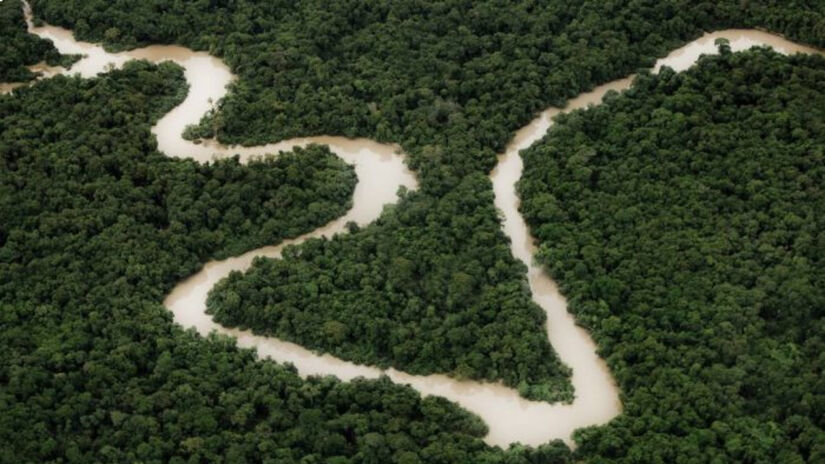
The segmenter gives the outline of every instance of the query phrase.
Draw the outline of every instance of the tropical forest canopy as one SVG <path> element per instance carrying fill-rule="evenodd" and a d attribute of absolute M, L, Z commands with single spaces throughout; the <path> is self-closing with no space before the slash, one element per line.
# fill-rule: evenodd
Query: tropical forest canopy
<path fill-rule="evenodd" d="M 530 300 L 529 291 L 519 278 L 525 271 L 524 264 L 513 262 L 493 210 L 491 193 L 481 176 L 472 176 L 438 201 L 412 200 L 406 195 L 398 205 L 386 211 L 376 224 L 332 240 L 316 239 L 286 250 L 283 260 L 258 260 L 247 274 L 235 273 L 212 289 L 207 309 L 221 325 L 244 327 L 361 363 L 396 367 L 415 374 L 450 373 L 459 378 L 498 380 L 518 389 L 523 396 L 551 401 L 572 400 L 568 369 L 557 360 L 543 330 L 546 314 Z M 386 234 L 387 227 L 396 233 Z"/>
<path fill-rule="evenodd" d="M 73 57 L 62 57 L 49 41 L 27 33 L 23 12 L 19 2 L 15 1 L 0 2 L 0 82 L 24 82 L 32 79 L 37 76 L 27 67 L 43 62 L 52 65 L 68 65 L 73 61 Z"/>
<path fill-rule="evenodd" d="M 543 142 L 524 152 L 525 172 L 519 187 L 525 215 L 541 243 L 540 258 L 569 299 L 569 308 L 594 335 L 624 394 L 625 412 L 609 426 L 582 433 L 582 456 L 599 456 L 601 462 L 695 462 L 788 463 L 825 462 L 825 217 L 825 59 L 819 56 L 786 57 L 764 50 L 704 58 L 698 67 L 680 75 L 666 69 L 660 76 L 642 76 L 626 95 L 609 97 L 604 105 L 562 117 Z"/>
<path fill-rule="evenodd" d="M 261 315 L 257 322 L 215 309 L 224 322 L 252 327 L 312 345 L 357 360 L 388 364 L 417 372 L 445 372 L 478 379 L 500 379 L 519 388 L 526 397 L 549 399 L 569 397 L 567 375 L 546 340 L 542 317 L 526 292 L 522 268 L 512 257 L 501 234 L 486 175 L 514 130 L 527 122 L 536 112 L 602 82 L 624 76 L 707 29 L 762 24 L 811 43 L 825 43 L 825 8 L 815 3 L 783 8 L 767 3 L 734 1 L 707 3 L 681 1 L 587 2 L 348 1 L 340 2 L 161 1 L 131 2 L 34 0 L 35 13 L 51 23 L 69 27 L 81 38 L 123 48 L 154 43 L 178 43 L 221 56 L 239 77 L 227 97 L 199 127 L 186 133 L 191 137 L 217 137 L 220 141 L 253 145 L 304 135 L 340 134 L 401 143 L 421 181 L 421 190 L 406 199 L 402 216 L 411 220 L 411 211 L 425 211 L 429 218 L 410 222 L 386 219 L 349 239 L 301 247 L 322 247 L 297 259 L 302 269 L 284 271 L 307 282 L 320 282 L 334 276 L 332 285 L 320 285 L 316 298 L 286 288 L 276 300 L 291 309 L 285 316 Z M 370 330 L 369 340 L 353 340 L 348 345 L 331 343 L 322 326 L 338 325 L 338 333 L 362 334 Z M 406 260 L 408 291 L 380 288 Z M 459 305 L 448 303 L 448 282 L 461 282 L 473 296 Z M 345 283 L 355 261 L 376 273 L 375 278 L 352 284 Z M 387 336 L 398 346 L 393 352 L 374 342 Z M 300 327 L 277 329 L 274 324 L 301 318 Z M 262 307 L 263 299 L 239 303 L 250 311 Z M 373 307 L 358 307 L 354 298 L 368 297 Z M 329 257 L 323 265 L 309 264 L 315 254 Z M 437 350 L 449 343 L 451 356 L 446 360 Z M 460 197 L 477 197 L 457 207 L 452 199 Z M 408 341 L 426 331 L 433 340 Z M 373 246 L 373 239 L 406 246 Z M 246 288 L 278 283 L 259 280 Z M 357 320 L 380 315 L 375 324 Z M 489 273 L 479 264 L 494 265 L 497 270 Z M 546 361 L 526 369 L 535 357 Z M 411 311 L 388 311 L 401 305 Z M 510 360 L 529 352 L 527 359 Z M 353 314 L 335 317 L 328 312 Z M 456 241 L 445 234 L 462 235 Z"/>
<path fill-rule="evenodd" d="M 50 23 L 71 28 L 80 38 L 124 48 L 157 43 L 178 43 L 222 57 L 240 78 L 216 114 L 203 125 L 201 135 L 217 137 L 221 141 L 254 145 L 300 136 L 324 134 L 355 135 L 399 143 L 410 153 L 412 165 L 420 172 L 426 190 L 441 193 L 459 183 L 469 172 L 488 172 L 513 131 L 527 123 L 536 112 L 603 82 L 624 77 L 706 30 L 761 26 L 811 44 L 825 46 L 825 7 L 820 0 L 777 2 L 766 0 L 725 0 L 719 1 L 665 0 L 552 1 L 389 0 L 297 1 L 211 0 L 116 2 L 105 0 L 32 0 L 35 13 Z"/>
<path fill-rule="evenodd" d="M 206 165 L 158 154 L 149 126 L 181 100 L 186 89 L 179 67 L 133 62 L 96 80 L 56 77 L 0 98 L 0 216 L 0 343 L 5 354 L 0 359 L 0 462 L 407 462 L 501 462 L 505 458 L 479 441 L 486 429 L 478 419 L 437 398 L 422 399 L 414 391 L 385 380 L 342 383 L 332 378 L 303 381 L 292 368 L 257 360 L 252 351 L 239 351 L 231 340 L 217 336 L 204 339 L 175 325 L 160 301 L 176 282 L 194 272 L 202 262 L 307 232 L 345 213 L 355 180 L 352 171 L 324 148 L 314 147 L 243 165 L 234 158 Z M 563 445 L 516 452 L 515 462 L 526 463 L 535 456 L 568 455 Z"/>
<path fill-rule="evenodd" d="M 478 379 L 503 380 L 533 399 L 569 398 L 568 374 L 545 339 L 542 313 L 530 300 L 523 267 L 510 254 L 493 204 L 488 173 L 512 132 L 544 107 L 635 70 L 707 29 L 760 26 L 812 44 L 825 45 L 825 5 L 813 0 L 779 4 L 766 1 L 450 2 L 321 2 L 36 0 L 35 15 L 118 49 L 153 43 L 177 43 L 219 55 L 239 76 L 225 101 L 187 136 L 250 144 L 312 134 L 360 135 L 402 144 L 422 183 L 372 225 L 330 240 L 311 241 L 286 253 L 284 261 L 260 260 L 247 276 L 234 275 L 212 294 L 211 309 L 227 324 L 248 326 L 355 360 Z M 449 404 L 382 381 L 301 380 L 290 368 L 259 360 L 220 337 L 201 338 L 174 325 L 160 301 L 171 288 L 210 258 L 229 256 L 311 230 L 344 213 L 355 181 L 352 171 L 320 146 L 243 166 L 233 159 L 204 166 L 158 154 L 149 126 L 184 97 L 185 85 L 175 66 L 137 63 L 92 80 L 56 78 L 0 98 L 0 338 L 5 354 L 0 362 L 0 443 L 0 461 L 122 462 L 517 463 L 572 462 L 574 457 L 561 443 L 504 451 L 483 445 L 484 424 Z M 821 336 L 821 225 L 812 212 L 821 209 L 822 61 L 758 52 L 708 60 L 696 72 L 643 78 L 635 91 L 603 108 L 571 116 L 550 138 L 527 155 L 527 174 L 521 188 L 525 213 L 543 244 L 542 258 L 571 301 L 571 308 L 595 336 L 624 392 L 625 414 L 607 426 L 581 431 L 575 458 L 593 462 L 816 462 L 823 459 Z M 32 53 L 16 0 L 5 0 L 0 10 L 11 18 L 0 49 L 14 67 L 35 63 L 51 52 Z M 690 97 L 666 107 L 668 94 L 680 89 Z"/>

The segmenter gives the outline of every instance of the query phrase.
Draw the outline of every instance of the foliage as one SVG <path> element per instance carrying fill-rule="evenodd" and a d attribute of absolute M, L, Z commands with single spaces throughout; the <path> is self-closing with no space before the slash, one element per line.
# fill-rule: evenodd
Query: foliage
<path fill-rule="evenodd" d="M 624 393 L 625 413 L 606 427 L 581 431 L 580 456 L 598 462 L 710 462 L 789 463 L 825 461 L 825 265 L 825 190 L 825 58 L 804 56 L 785 57 L 759 48 L 751 52 L 703 58 L 698 67 L 680 75 L 666 69 L 658 76 L 642 76 L 627 94 L 610 96 L 605 104 L 560 118 L 545 140 L 523 153 L 526 171 L 519 187 L 524 213 L 541 243 L 540 258 L 568 296 L 571 310 L 594 335 Z"/>
<path fill-rule="evenodd" d="M 73 462 L 181 462 L 188 460 L 243 462 L 264 453 L 277 462 L 294 462 L 312 455 L 319 460 L 339 456 L 339 462 L 382 462 L 403 455 L 408 462 L 451 454 L 482 453 L 488 449 L 476 438 L 485 431 L 483 423 L 439 399 L 420 399 L 414 391 L 383 380 L 343 384 L 333 379 L 300 380 L 291 368 L 256 361 L 251 351 L 239 351 L 230 340 L 214 336 L 205 341 L 192 332 L 177 328 L 159 301 L 172 286 L 210 256 L 279 240 L 282 235 L 308 231 L 343 213 L 355 183 L 352 171 L 319 146 L 241 167 L 234 158 L 203 166 L 188 160 L 169 159 L 156 151 L 149 125 L 181 100 L 185 88 L 179 67 L 135 62 L 93 81 L 59 76 L 0 99 L 0 216 L 0 343 L 5 348 L 0 367 L 0 437 L 2 462 L 41 462 L 63 459 Z M 233 216 L 243 217 L 246 223 L 233 223 Z"/>
<path fill-rule="evenodd" d="M 0 1 L 0 82 L 21 82 L 31 80 L 37 76 L 26 67 L 41 62 L 45 62 L 52 66 L 60 64 L 68 66 L 75 58 L 71 57 L 62 57 L 49 41 L 27 33 L 21 3 L 17 0 Z"/>
<path fill-rule="evenodd" d="M 451 406 L 378 382 L 301 381 L 287 369 L 254 358 L 222 339 L 201 339 L 175 328 L 159 302 L 167 290 L 209 258 L 249 248 L 300 226 L 288 210 L 266 234 L 268 209 L 234 198 L 217 208 L 221 219 L 237 206 L 252 226 L 230 235 L 207 216 L 184 209 L 197 203 L 185 189 L 221 169 L 162 159 L 151 142 L 147 124 L 181 97 L 165 85 L 171 71 L 163 66 L 153 71 L 130 70 L 92 81 L 56 80 L 1 100 L 0 151 L 7 166 L 0 170 L 0 318 L 0 388 L 2 461 L 227 461 L 536 463 L 571 460 L 562 444 L 501 454 L 482 445 L 479 424 Z M 402 143 L 422 181 L 421 191 L 407 196 L 378 223 L 349 235 L 300 247 L 282 264 L 259 262 L 259 268 L 337 285 L 324 298 L 371 293 L 370 286 L 337 287 L 353 268 L 370 270 L 367 283 L 402 284 L 412 272 L 424 283 L 425 299 L 394 287 L 369 294 L 380 309 L 400 300 L 435 308 L 436 323 L 451 324 L 447 294 L 471 295 L 458 320 L 491 320 L 476 310 L 509 295 L 522 333 L 506 330 L 502 338 L 531 340 L 544 330 L 526 296 L 523 271 L 503 245 L 487 181 L 483 179 L 512 132 L 539 110 L 605 81 L 625 75 L 707 29 L 742 26 L 765 27 L 811 43 L 823 44 L 822 1 L 584 1 L 286 1 L 210 0 L 114 2 L 99 0 L 36 0 L 35 11 L 50 22 L 72 28 L 82 37 L 122 48 L 151 43 L 178 43 L 218 55 L 240 76 L 217 111 L 192 134 L 249 144 L 320 133 L 355 135 Z M 583 323 L 592 328 L 625 390 L 626 414 L 607 427 L 581 432 L 580 456 L 594 462 L 793 462 L 822 460 L 821 416 L 818 318 L 781 314 L 799 324 L 769 324 L 748 300 L 820 308 L 813 257 L 784 263 L 802 291 L 794 292 L 776 276 L 763 297 L 729 275 L 727 284 L 689 279 L 685 271 L 662 275 L 661 286 L 633 298 L 666 298 L 674 307 L 634 305 L 642 313 L 609 315 L 613 304 L 624 300 L 635 280 L 592 279 L 595 305 L 588 280 L 556 271 Z M 664 264 L 702 265 L 678 236 L 640 249 L 650 267 L 634 269 L 640 277 Z M 518 362 L 492 373 L 486 361 L 473 375 L 515 379 L 533 375 L 540 386 L 559 383 L 558 360 L 551 357 L 524 375 Z M 600 238 L 553 266 L 586 274 L 617 226 L 596 224 Z M 714 80 L 735 84 L 718 89 L 712 104 L 739 108 L 751 82 L 723 67 Z M 754 128 L 819 138 L 820 127 L 797 111 L 792 118 L 767 118 Z M 544 241 L 548 236 L 543 192 L 558 185 L 524 184 L 532 224 Z M 778 109 L 787 102 L 818 101 L 807 79 L 781 92 L 760 95 Z M 354 326 L 330 319 L 308 325 L 344 340 L 363 314 L 352 307 Z M 180 214 L 196 223 L 172 227 L 167 200 L 175 188 L 183 189 Z M 747 139 L 719 133 L 698 148 L 721 150 Z M 585 150 L 569 167 L 585 187 L 590 154 Z M 237 167 L 229 179 L 266 182 L 249 167 Z M 110 177 L 103 186 L 81 176 L 88 165 Z M 682 304 L 717 294 L 714 305 L 696 304 L 699 320 Z M 678 195 L 678 183 L 641 191 L 654 201 L 660 191 Z M 747 260 L 749 276 L 762 276 L 771 263 Z M 629 224 L 648 211 L 637 206 L 617 215 Z M 400 330 L 407 322 L 401 312 L 385 314 L 389 326 Z M 756 69 L 744 74 L 769 89 L 773 80 Z M 495 262 L 500 274 L 476 273 L 477 263 Z M 153 175 L 118 168 L 130 157 L 145 161 L 132 165 Z M 455 360 L 474 367 L 473 352 L 454 352 Z M 796 196 L 794 191 L 781 205 L 798 217 Z M 152 191 L 122 172 L 161 183 Z M 705 110 L 709 100 L 700 91 L 690 102 Z M 811 234 L 809 249 L 824 249 L 818 235 Z M 371 240 L 392 243 L 392 249 L 370 248 Z M 16 172 L 14 162 L 29 166 L 25 176 Z M 750 221 L 758 227 L 772 227 L 759 216 Z M 488 256 L 479 255 L 479 244 L 491 244 Z M 371 345 L 363 356 L 385 356 Z M 631 121 L 651 121 L 652 109 Z M 766 252 L 786 258 L 778 244 Z M 755 253 L 742 238 L 733 244 Z M 395 245 L 409 239 L 413 252 Z M 669 128 L 666 112 L 655 121 Z M 709 245 L 734 250 L 724 240 Z M 632 183 L 624 195 L 640 195 Z M 721 257 L 724 269 L 738 262 Z M 492 289 L 480 296 L 465 289 Z M 106 164 L 109 151 L 121 154 Z"/>
<path fill-rule="evenodd" d="M 420 397 L 415 391 L 387 380 L 342 382 L 332 378 L 299 379 L 293 368 L 257 359 L 252 351 L 238 349 L 229 337 L 203 337 L 175 325 L 161 301 L 170 289 L 209 258 L 231 254 L 315 229 L 346 210 L 354 184 L 353 172 L 322 147 L 312 147 L 242 166 L 233 158 L 205 165 L 158 154 L 149 126 L 181 100 L 186 89 L 179 67 L 136 62 L 92 80 L 56 77 L 0 98 L 0 281 L 0 444 L 0 462 L 110 462 L 433 463 L 533 464 L 539 462 L 569 464 L 571 454 L 560 441 L 535 449 L 519 447 L 506 454 L 481 442 L 485 424 L 443 399 Z M 232 223 L 239 214 L 245 222 Z"/>
<path fill-rule="evenodd" d="M 400 143 L 410 153 L 412 166 L 421 172 L 425 190 L 442 192 L 458 184 L 467 173 L 489 171 L 514 130 L 526 124 L 536 112 L 598 84 L 626 76 L 688 40 L 698 37 L 703 30 L 755 25 L 769 27 L 797 39 L 825 46 L 825 6 L 818 0 L 799 1 L 779 7 L 772 1 L 608 0 L 576 2 L 561 0 L 476 1 L 440 0 L 431 2 L 384 0 L 304 1 L 202 0 L 188 1 L 146 0 L 138 2 L 39 0 L 33 2 L 36 13 L 52 23 L 71 28 L 79 37 L 124 48 L 155 43 L 178 43 L 222 57 L 239 77 L 213 117 L 203 125 L 201 134 L 229 142 L 255 145 L 300 136 L 323 134 L 358 136 Z M 438 147 L 441 156 L 427 156 L 426 146 Z"/>
<path fill-rule="evenodd" d="M 401 143 L 422 182 L 420 194 L 410 197 L 402 208 L 413 210 L 435 208 L 428 223 L 404 225 L 388 220 L 341 243 L 319 245 L 325 250 L 305 254 L 335 255 L 322 272 L 299 256 L 289 274 L 315 286 L 344 281 L 356 262 L 373 273 L 375 281 L 326 287 L 314 301 L 277 297 L 282 307 L 290 305 L 288 320 L 314 313 L 295 328 L 275 328 L 272 310 L 260 321 L 221 314 L 223 322 L 249 325 L 355 359 L 394 365 L 421 373 L 442 370 L 483 379 L 501 378 L 533 398 L 567 397 L 566 374 L 546 340 L 535 306 L 519 293 L 526 280 L 501 239 L 488 183 L 476 179 L 489 171 L 513 131 L 527 122 L 538 111 L 602 82 L 625 76 L 704 30 L 760 22 L 813 42 L 823 39 L 817 23 L 824 10 L 815 4 L 781 8 L 758 2 L 618 1 L 597 2 L 527 1 L 518 2 L 443 0 L 438 2 L 351 0 L 341 2 L 167 1 L 120 2 L 36 0 L 35 12 L 50 22 L 72 28 L 79 37 L 123 48 L 152 43 L 178 43 L 222 57 L 239 77 L 216 110 L 189 136 L 214 137 L 226 142 L 254 144 L 313 134 L 340 134 Z M 422 353 L 407 353 L 401 345 L 393 354 L 384 346 L 351 337 L 345 347 L 321 335 L 334 323 L 354 324 L 352 335 L 366 330 L 368 323 L 351 320 L 373 314 L 390 325 L 385 329 L 406 340 L 425 331 L 399 309 L 408 304 L 433 309 L 442 323 L 433 339 L 439 341 Z M 368 285 L 391 281 L 390 264 L 407 262 L 428 283 L 445 275 L 438 267 L 447 262 L 450 274 L 469 276 L 468 287 L 495 290 L 474 296 L 464 306 L 449 305 L 443 278 L 437 287 L 426 284 L 422 297 Z M 450 348 L 453 359 L 438 360 L 434 348 L 445 344 L 445 335 L 458 321 L 489 322 L 494 316 L 479 316 L 479 309 L 498 307 L 521 322 L 491 326 L 504 329 L 503 343 L 492 344 L 490 339 L 459 341 Z M 371 248 L 373 236 L 397 243 L 415 237 L 413 250 Z M 486 198 L 457 211 L 445 197 L 459 190 L 467 197 Z M 494 276 L 477 272 L 476 262 L 502 263 L 507 275 Z M 455 223 L 476 225 L 458 241 L 449 239 Z M 496 237 L 490 258 L 481 258 L 478 242 Z M 510 353 L 524 353 L 527 346 L 535 350 L 527 360 L 508 364 Z M 254 287 L 282 285 L 259 272 Z M 356 308 L 355 295 L 370 296 L 371 307 Z M 524 369 L 537 355 L 546 359 L 539 367 Z M 347 322 L 332 318 L 344 309 L 352 316 Z M 502 295 L 518 295 L 511 303 L 501 305 Z M 783 29 L 792 17 L 797 27 Z M 334 309 L 329 303 L 349 303 Z M 311 333 L 294 333 L 312 327 Z"/>
<path fill-rule="evenodd" d="M 505 383 L 518 388 L 524 396 L 552 401 L 572 399 L 566 369 L 556 360 L 544 334 L 545 313 L 530 301 L 529 289 L 518 278 L 525 273 L 524 265 L 509 258 L 509 250 L 490 206 L 492 201 L 487 178 L 472 175 L 456 189 L 436 202 L 409 193 L 365 230 L 331 240 L 315 240 L 285 250 L 283 260 L 260 259 L 247 274 L 235 273 L 214 288 L 207 303 L 217 322 L 229 326 L 243 326 L 360 363 L 397 367 L 416 374 L 450 373 L 459 378 L 503 379 Z"/>

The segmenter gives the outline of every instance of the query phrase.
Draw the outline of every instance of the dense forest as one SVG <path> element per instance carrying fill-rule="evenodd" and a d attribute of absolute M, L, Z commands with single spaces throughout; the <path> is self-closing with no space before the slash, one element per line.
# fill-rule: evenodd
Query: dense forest
<path fill-rule="evenodd" d="M 212 336 L 206 340 L 173 324 L 171 314 L 160 304 L 165 292 L 209 258 L 233 253 L 308 231 L 344 213 L 354 182 L 352 170 L 319 146 L 242 166 L 234 158 L 205 165 L 158 154 L 149 126 L 181 99 L 186 88 L 179 68 L 168 64 L 157 66 L 135 62 L 92 81 L 58 76 L 0 98 L 0 282 L 0 444 L 0 462 L 232 462 L 374 463 L 467 462 L 509 463 L 568 462 L 569 452 L 559 442 L 536 450 L 518 449 L 506 456 L 482 444 L 483 423 L 440 398 L 421 399 L 416 392 L 385 380 L 342 383 L 332 378 L 301 380 L 292 368 L 256 359 L 252 351 L 237 349 L 230 339 Z"/>
<path fill-rule="evenodd" d="M 414 312 L 433 308 L 429 322 L 442 321 L 432 347 L 450 344 L 447 334 L 460 320 L 475 323 L 495 319 L 489 308 L 507 307 L 514 324 L 496 324 L 503 340 L 469 340 L 473 325 L 455 334 L 454 359 L 442 360 L 428 348 L 419 353 L 404 353 L 406 347 L 425 348 L 420 342 L 404 343 L 393 352 L 366 342 L 334 349 L 352 359 L 378 361 L 418 372 L 447 371 L 480 379 L 501 378 L 532 398 L 553 399 L 570 395 L 565 372 L 546 341 L 539 309 L 527 299 L 523 269 L 511 256 L 501 234 L 486 175 L 514 130 L 526 123 L 538 111 L 602 82 L 627 75 L 707 29 L 758 24 L 812 43 L 825 43 L 825 6 L 813 1 L 784 8 L 768 2 L 609 1 L 605 2 L 522 1 L 518 2 L 445 0 L 437 2 L 352 0 L 337 2 L 188 1 L 171 3 L 161 0 L 132 3 L 97 1 L 35 0 L 35 14 L 52 23 L 70 27 L 79 37 L 123 49 L 149 43 L 178 43 L 222 57 L 240 78 L 232 84 L 229 95 L 191 136 L 217 137 L 220 141 L 253 145 L 301 135 L 324 134 L 355 135 L 402 144 L 421 181 L 420 191 L 410 195 L 400 210 L 427 211 L 427 220 L 408 223 L 387 219 L 349 237 L 301 247 L 309 250 L 287 263 L 271 264 L 321 289 L 315 298 L 295 304 L 295 288 L 283 288 L 265 302 L 291 306 L 285 321 L 301 318 L 300 327 L 273 327 L 273 313 L 258 322 L 236 315 L 223 321 L 252 326 L 332 351 L 334 345 L 324 333 L 323 324 L 356 334 L 368 329 L 407 338 L 431 329 L 409 319 Z M 392 280 L 391 263 L 407 263 L 412 276 L 426 286 L 403 290 L 374 287 Z M 454 277 L 478 292 L 465 304 L 448 304 L 448 284 Z M 511 354 L 529 350 L 544 358 L 543 367 L 523 368 L 533 359 L 510 363 Z M 374 278 L 348 283 L 347 274 L 359 268 L 370 269 Z M 465 201 L 459 209 L 446 197 L 460 190 L 463 196 L 488 200 Z M 248 288 L 289 284 L 265 279 L 265 271 Z M 358 320 L 366 314 L 375 316 L 381 307 L 382 328 Z M 374 308 L 355 308 L 354 295 L 369 296 Z M 477 263 L 501 263 L 495 273 L 478 272 Z M 374 237 L 408 247 L 374 247 Z M 409 311 L 388 311 L 401 305 L 422 308 Z M 311 263 L 315 256 L 325 256 L 325 264 Z M 332 312 L 351 311 L 353 316 L 333 316 Z M 508 294 L 516 298 L 506 305 L 500 303 Z M 265 299 L 250 302 L 259 309 Z M 404 295 L 423 288 L 419 295 Z"/>
<path fill-rule="evenodd" d="M 314 134 L 360 135 L 402 144 L 422 182 L 376 223 L 347 235 L 293 247 L 283 261 L 261 260 L 245 279 L 235 275 L 213 294 L 212 306 L 223 320 L 248 325 L 356 359 L 477 378 L 504 379 L 530 397 L 550 399 L 570 395 L 565 373 L 543 336 L 542 315 L 530 301 L 522 266 L 511 257 L 493 205 L 487 173 L 512 132 L 543 108 L 602 82 L 625 75 L 707 29 L 758 25 L 816 45 L 825 43 L 825 5 L 815 0 L 782 4 L 766 1 L 465 2 L 367 1 L 320 2 L 36 0 L 34 13 L 85 38 L 120 48 L 152 43 L 178 43 L 222 57 L 239 76 L 226 100 L 190 135 L 248 144 Z M 516 447 L 505 453 L 482 444 L 483 425 L 454 406 L 383 381 L 300 380 L 290 368 L 260 361 L 220 337 L 202 338 L 176 327 L 160 302 L 167 291 L 206 261 L 313 229 L 347 208 L 353 173 L 321 147 L 243 167 L 231 159 L 207 166 L 162 157 L 147 128 L 183 96 L 184 86 L 176 67 L 138 64 L 91 81 L 56 78 L 0 99 L 0 321 L 0 444 L 0 462 L 119 462 L 536 463 L 572 462 L 572 455 L 559 442 L 534 450 Z M 678 76 L 644 77 L 631 95 L 612 99 L 626 111 L 598 110 L 573 116 L 543 145 L 527 155 L 529 175 L 521 187 L 527 215 L 543 244 L 542 258 L 562 286 L 580 320 L 592 331 L 624 390 L 625 414 L 606 427 L 581 431 L 576 458 L 592 462 L 815 462 L 823 460 L 821 291 L 821 211 L 822 120 L 822 61 L 760 53 L 706 61 L 701 70 Z M 588 165 L 630 153 L 640 161 L 621 170 L 622 192 L 597 190 L 611 172 Z M 735 157 L 717 167 L 678 149 Z M 254 303 L 256 314 L 226 303 L 230 290 Z M 567 178 L 557 185 L 546 177 L 554 158 Z M 28 54 L 24 41 L 15 41 L 0 59 Z M 688 97 L 663 108 L 669 90 L 682 89 Z M 603 122 L 593 129 L 573 124 L 590 117 Z M 613 131 L 616 150 L 596 140 Z M 347 339 L 355 333 L 374 337 L 368 345 Z M 657 155 L 679 152 L 670 165 Z M 708 109 L 720 111 L 720 121 L 704 116 Z M 680 139 L 692 127 L 693 145 Z M 352 303 L 365 297 L 371 309 Z"/>
<path fill-rule="evenodd" d="M 703 58 L 699 67 L 680 75 L 666 69 L 660 76 L 642 76 L 627 94 L 611 96 L 604 105 L 562 117 L 544 140 L 523 153 L 526 171 L 519 186 L 524 213 L 541 243 L 540 258 L 568 297 L 571 311 L 593 333 L 624 394 L 625 413 L 607 427 L 581 431 L 581 456 L 599 456 L 594 462 L 696 462 L 778 463 L 825 462 L 825 216 L 825 59 L 818 56 L 784 57 L 763 49 L 745 53 Z"/>
<path fill-rule="evenodd" d="M 178 43 L 222 57 L 239 77 L 217 113 L 203 127 L 202 135 L 215 136 L 222 141 L 254 145 L 300 136 L 326 134 L 355 135 L 402 144 L 411 156 L 412 166 L 421 172 L 425 190 L 442 192 L 458 184 L 469 172 L 488 171 L 514 130 L 528 122 L 534 113 L 600 83 L 626 76 L 705 30 L 738 27 L 761 26 L 805 42 L 825 46 L 825 5 L 819 0 L 780 2 L 768 0 L 727 0 L 712 2 L 681 0 L 609 0 L 572 2 L 564 0 L 471 1 L 465 0 L 394 0 L 292 1 L 216 0 L 113 2 L 106 0 L 33 0 L 35 13 L 49 22 L 71 28 L 80 38 L 124 48 L 156 43 Z"/>
<path fill-rule="evenodd" d="M 29 70 L 28 66 L 43 62 L 53 66 L 60 65 L 69 66 L 76 57 L 62 57 L 49 41 L 27 33 L 26 25 L 24 21 L 23 11 L 18 1 L 0 2 L 0 82 L 24 82 L 35 78 L 36 74 Z"/>
<path fill-rule="evenodd" d="M 284 260 L 259 260 L 247 274 L 235 273 L 214 288 L 207 303 L 208 309 L 222 325 L 247 327 L 361 363 L 397 367 L 413 374 L 448 373 L 460 378 L 500 379 L 519 390 L 523 396 L 554 401 L 572 399 L 570 383 L 566 381 L 566 368 L 556 360 L 542 329 L 546 314 L 530 300 L 529 290 L 517 278 L 525 272 L 524 265 L 505 258 L 509 250 L 492 212 L 492 191 L 485 190 L 486 178 L 474 175 L 434 204 L 402 198 L 399 204 L 386 211 L 377 223 L 358 233 L 327 240 L 317 239 L 284 251 Z M 385 233 L 387 227 L 398 232 L 392 235 Z M 481 211 L 468 218 L 466 212 Z"/>

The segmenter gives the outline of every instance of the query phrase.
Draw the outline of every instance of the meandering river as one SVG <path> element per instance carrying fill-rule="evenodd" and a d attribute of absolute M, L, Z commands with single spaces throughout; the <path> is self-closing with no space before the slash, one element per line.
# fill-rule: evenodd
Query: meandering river
<path fill-rule="evenodd" d="M 524 169 L 519 151 L 530 146 L 545 135 L 555 115 L 600 103 L 607 91 L 628 89 L 633 76 L 600 86 L 571 100 L 564 109 L 552 108 L 545 111 L 517 133 L 491 174 L 497 208 L 503 213 L 503 229 L 510 238 L 512 254 L 528 266 L 528 279 L 534 300 L 547 314 L 546 332 L 549 340 L 563 362 L 571 368 L 576 400 L 569 404 L 528 401 L 502 384 L 456 380 L 443 375 L 414 376 L 394 369 L 385 370 L 356 364 L 327 355 L 318 354 L 292 343 L 219 326 L 206 313 L 206 297 L 210 289 L 233 270 L 247 270 L 256 256 L 279 258 L 284 246 L 300 243 L 312 237 L 327 237 L 346 232 L 345 226 L 350 220 L 364 226 L 378 218 L 384 205 L 395 202 L 400 186 L 416 189 L 416 176 L 407 169 L 399 147 L 367 140 L 338 137 L 307 137 L 256 147 L 224 146 L 213 141 L 197 144 L 184 140 L 181 136 L 186 125 L 194 124 L 224 96 L 234 76 L 222 61 L 207 54 L 176 46 L 153 46 L 122 53 L 108 53 L 99 45 L 76 41 L 69 30 L 51 26 L 33 27 L 29 5 L 25 4 L 29 32 L 53 41 L 60 53 L 85 55 L 69 72 L 47 68 L 44 78 L 62 72 L 91 77 L 133 59 L 143 59 L 154 62 L 172 61 L 183 67 L 190 88 L 185 101 L 164 116 L 152 129 L 161 151 L 169 156 L 190 158 L 202 162 L 238 154 L 244 162 L 251 157 L 272 154 L 313 143 L 328 145 L 335 154 L 354 166 L 359 181 L 354 193 L 353 206 L 344 216 L 308 234 L 224 260 L 206 263 L 201 271 L 178 284 L 163 302 L 182 327 L 195 327 L 202 336 L 214 331 L 236 337 L 240 347 L 255 348 L 260 356 L 294 364 L 301 376 L 333 375 L 345 381 L 357 377 L 376 378 L 385 374 L 395 382 L 409 385 L 425 395 L 438 395 L 453 401 L 482 418 L 490 429 L 485 442 L 504 447 L 516 442 L 535 446 L 558 438 L 573 446 L 572 433 L 579 428 L 606 423 L 622 412 L 620 393 L 605 363 L 597 354 L 595 344 L 587 332 L 576 324 L 554 282 L 534 263 L 535 241 L 518 210 L 519 202 L 515 186 Z M 716 53 L 715 38 L 728 38 L 733 51 L 743 50 L 755 45 L 768 45 L 783 53 L 821 53 L 815 49 L 795 44 L 775 35 L 753 30 L 727 30 L 708 34 L 673 52 L 655 65 L 654 72 L 666 65 L 678 70 L 689 68 L 701 54 Z M 4 84 L 0 89 L 3 93 L 11 91 L 18 84 Z"/>

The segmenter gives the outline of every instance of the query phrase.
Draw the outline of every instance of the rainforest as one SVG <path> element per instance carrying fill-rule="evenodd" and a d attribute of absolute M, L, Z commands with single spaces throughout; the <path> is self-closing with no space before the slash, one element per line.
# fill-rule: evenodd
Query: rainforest
<path fill-rule="evenodd" d="M 0 379 L 0 462 L 463 463 L 813 463 L 825 461 L 825 224 L 820 213 L 825 207 L 825 5 L 817 1 L 499 1 L 346 0 L 342 2 L 7 0 L 0 2 Z"/>

